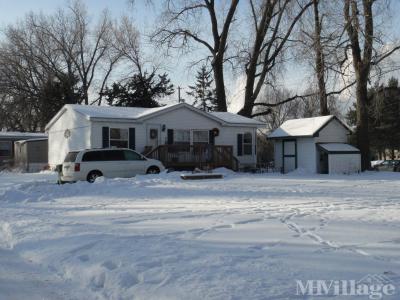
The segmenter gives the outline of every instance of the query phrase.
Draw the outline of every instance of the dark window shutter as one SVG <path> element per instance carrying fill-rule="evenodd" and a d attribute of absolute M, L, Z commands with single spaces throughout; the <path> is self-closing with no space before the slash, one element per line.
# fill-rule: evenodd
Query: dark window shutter
<path fill-rule="evenodd" d="M 237 156 L 242 156 L 243 154 L 243 134 L 238 134 L 237 137 Z"/>
<path fill-rule="evenodd" d="M 167 133 L 168 137 L 167 144 L 172 144 L 174 143 L 173 136 L 173 129 L 168 129 Z"/>
<path fill-rule="evenodd" d="M 215 138 L 213 130 L 210 130 L 209 133 L 209 144 L 214 145 L 215 143 Z"/>
<path fill-rule="evenodd" d="M 108 148 L 110 146 L 109 141 L 109 127 L 102 127 L 102 147 L 104 148 Z"/>
<path fill-rule="evenodd" d="M 135 128 L 129 128 L 129 147 L 130 149 L 135 150 L 136 147 L 135 142 Z"/>

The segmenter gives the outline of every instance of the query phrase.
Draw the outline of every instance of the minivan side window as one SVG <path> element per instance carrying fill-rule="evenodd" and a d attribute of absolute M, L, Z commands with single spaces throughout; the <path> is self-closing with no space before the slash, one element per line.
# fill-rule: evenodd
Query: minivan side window
<path fill-rule="evenodd" d="M 104 159 L 102 160 L 109 161 L 118 161 L 125 160 L 124 151 L 122 150 L 109 150 L 105 151 L 101 151 L 104 153 Z"/>
<path fill-rule="evenodd" d="M 75 162 L 77 156 L 79 152 L 69 152 L 65 158 L 64 162 Z"/>
<path fill-rule="evenodd" d="M 100 161 L 104 160 L 103 157 L 103 151 L 91 151 L 83 154 L 82 160 L 83 162 L 92 161 Z"/>
<path fill-rule="evenodd" d="M 132 161 L 138 160 L 142 160 L 142 156 L 139 154 L 133 151 L 124 150 L 125 158 L 125 160 Z"/>

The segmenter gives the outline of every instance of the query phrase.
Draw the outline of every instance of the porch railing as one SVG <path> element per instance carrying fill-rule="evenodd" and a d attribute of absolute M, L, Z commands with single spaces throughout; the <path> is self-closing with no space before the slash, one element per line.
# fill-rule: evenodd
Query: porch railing
<path fill-rule="evenodd" d="M 160 145 L 145 155 L 149 158 L 160 160 L 166 168 L 182 169 L 203 168 L 211 168 L 224 167 L 237 171 L 239 168 L 239 163 L 237 159 L 233 154 L 233 146 L 201 144 L 196 145 L 178 144 L 172 144 L 170 145 Z"/>

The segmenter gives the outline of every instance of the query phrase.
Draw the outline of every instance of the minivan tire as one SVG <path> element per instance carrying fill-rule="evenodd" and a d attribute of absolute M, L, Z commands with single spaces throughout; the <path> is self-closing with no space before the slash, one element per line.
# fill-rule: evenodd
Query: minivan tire
<path fill-rule="evenodd" d="M 87 181 L 90 183 L 94 183 L 97 178 L 103 176 L 103 175 L 100 171 L 96 170 L 95 171 L 91 171 L 87 176 Z"/>
<path fill-rule="evenodd" d="M 160 173 L 160 169 L 159 168 L 155 166 L 152 166 L 148 168 L 146 173 L 149 174 L 158 174 Z"/>

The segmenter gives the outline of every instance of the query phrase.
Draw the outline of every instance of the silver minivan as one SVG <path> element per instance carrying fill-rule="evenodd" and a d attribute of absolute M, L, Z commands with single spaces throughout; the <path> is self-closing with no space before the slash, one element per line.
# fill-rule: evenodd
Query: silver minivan
<path fill-rule="evenodd" d="M 123 177 L 133 177 L 139 174 L 156 174 L 166 169 L 160 161 L 148 158 L 130 149 L 116 148 L 109 148 L 107 149 L 93 149 L 69 152 L 66 157 L 62 165 L 60 177 L 60 182 L 72 182 L 86 180 L 91 183 L 95 181 L 98 177 L 102 176 L 110 178 Z"/>

